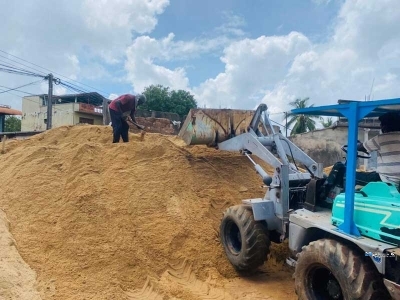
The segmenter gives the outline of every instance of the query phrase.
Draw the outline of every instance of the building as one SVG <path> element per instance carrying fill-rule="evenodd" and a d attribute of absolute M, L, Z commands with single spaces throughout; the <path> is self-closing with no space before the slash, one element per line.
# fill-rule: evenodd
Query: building
<path fill-rule="evenodd" d="M 52 117 L 52 128 L 67 125 L 75 125 L 81 123 L 85 123 L 95 125 L 103 125 L 103 102 L 107 99 L 95 92 L 90 93 L 72 94 L 59 96 L 55 94 L 52 98 L 53 102 Z M 46 130 L 47 118 L 47 107 L 48 95 L 46 94 L 22 97 L 22 104 L 21 131 L 39 131 Z"/>
<path fill-rule="evenodd" d="M 373 118 L 362 118 L 358 124 L 359 129 L 362 128 L 372 130 L 372 132 L 379 132 L 380 128 L 380 122 L 377 116 Z M 347 118 L 343 117 L 339 117 L 337 122 L 333 125 L 334 128 L 341 127 L 348 127 L 348 122 Z M 359 101 L 349 100 L 338 100 L 338 104 L 346 104 L 352 102 L 357 102 Z"/>
<path fill-rule="evenodd" d="M 299 147 L 315 160 L 324 164 L 324 166 L 332 166 L 335 162 L 343 160 L 346 155 L 346 153 L 340 148 L 348 143 L 348 121 L 345 117 L 341 117 L 329 128 L 318 129 L 313 131 L 295 135 L 290 137 L 291 141 Z M 363 142 L 372 138 L 380 133 L 380 122 L 378 118 L 362 118 L 358 124 L 358 140 Z M 370 159 L 358 159 L 358 168 L 364 168 L 368 170 L 372 170 L 376 168 L 377 164 L 377 153 L 372 151 Z M 353 102 L 349 100 L 338 100 L 338 104 L 343 104 Z"/>
<path fill-rule="evenodd" d="M 14 109 L 11 109 L 11 107 L 7 105 L 1 105 L 0 103 L 0 132 L 4 132 L 5 130 L 5 117 L 9 115 L 22 115 L 22 112 Z"/>

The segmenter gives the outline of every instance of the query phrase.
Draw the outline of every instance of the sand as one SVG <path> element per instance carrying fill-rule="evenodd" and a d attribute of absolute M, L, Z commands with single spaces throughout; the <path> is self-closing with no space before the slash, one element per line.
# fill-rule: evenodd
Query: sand
<path fill-rule="evenodd" d="M 261 180 L 248 159 L 240 154 L 223 152 L 201 146 L 187 147 L 178 137 L 147 133 L 142 141 L 139 134 L 130 134 L 130 143 L 111 144 L 111 127 L 86 125 L 60 127 L 21 141 L 7 141 L 4 154 L 0 155 L 1 177 L 0 209 L 4 210 L 11 225 L 10 230 L 17 247 L 1 244 L 1 250 L 11 248 L 22 278 L 18 279 L 20 290 L 14 288 L 15 297 L 9 299 L 35 299 L 39 296 L 44 299 L 295 299 L 292 271 L 283 266 L 282 259 L 272 259 L 262 268 L 260 274 L 251 278 L 240 278 L 226 258 L 218 238 L 218 228 L 221 216 L 226 207 L 240 203 L 242 199 L 260 197 L 265 193 Z M 277 254 L 286 250 L 279 244 Z M 23 293 L 30 293 L 31 297 L 23 297 Z"/>
<path fill-rule="evenodd" d="M 9 228 L 10 224 L 4 212 L 0 209 L 0 299 L 21 300 L 39 300 L 40 298 L 38 291 L 36 289 L 36 275 L 34 271 L 30 269 L 30 268 L 21 257 L 16 248 L 15 240 L 10 233 Z"/>

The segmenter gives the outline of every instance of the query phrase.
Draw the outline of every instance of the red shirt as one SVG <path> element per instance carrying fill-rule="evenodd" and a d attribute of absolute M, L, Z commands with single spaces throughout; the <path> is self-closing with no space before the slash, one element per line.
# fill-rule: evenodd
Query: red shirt
<path fill-rule="evenodd" d="M 116 102 L 119 101 L 121 104 L 122 111 L 120 112 L 123 113 L 129 111 L 135 110 L 136 108 L 136 99 L 134 95 L 128 94 L 124 94 L 126 95 L 122 95 L 112 101 L 109 105 L 109 109 L 119 112 L 119 110 Z"/>

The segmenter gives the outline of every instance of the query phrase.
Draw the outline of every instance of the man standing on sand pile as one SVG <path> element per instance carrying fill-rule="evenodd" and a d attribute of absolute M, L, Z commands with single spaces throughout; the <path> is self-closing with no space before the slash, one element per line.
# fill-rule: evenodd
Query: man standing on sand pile
<path fill-rule="evenodd" d="M 141 94 L 137 95 L 126 94 L 120 96 L 112 101 L 109 105 L 109 109 L 111 121 L 113 129 L 113 143 L 119 143 L 120 137 L 122 137 L 124 143 L 129 141 L 128 135 L 129 129 L 129 124 L 127 123 L 127 119 L 129 121 L 140 129 L 144 129 L 144 126 L 137 124 L 135 118 L 135 113 L 138 106 L 145 103 L 146 99 L 145 95 Z"/>

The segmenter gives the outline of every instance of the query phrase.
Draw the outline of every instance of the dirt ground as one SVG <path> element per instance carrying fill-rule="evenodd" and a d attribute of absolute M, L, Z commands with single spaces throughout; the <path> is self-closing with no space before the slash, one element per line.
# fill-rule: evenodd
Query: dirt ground
<path fill-rule="evenodd" d="M 5 154 L 0 155 L 1 170 L 0 207 L 5 213 L 0 215 L 0 299 L 270 299 L 295 299 L 292 271 L 282 262 L 287 246 L 275 244 L 271 259 L 261 269 L 258 275 L 248 278 L 239 277 L 227 260 L 218 239 L 218 227 L 222 213 L 228 206 L 240 203 L 242 199 L 260 197 L 266 192 L 249 159 L 239 154 L 227 153 L 200 146 L 186 147 L 178 137 L 147 133 L 142 142 L 139 135 L 130 134 L 130 143 L 111 144 L 111 127 L 90 125 L 60 127 L 22 141 L 7 141 Z"/>

